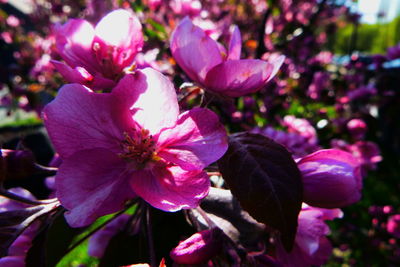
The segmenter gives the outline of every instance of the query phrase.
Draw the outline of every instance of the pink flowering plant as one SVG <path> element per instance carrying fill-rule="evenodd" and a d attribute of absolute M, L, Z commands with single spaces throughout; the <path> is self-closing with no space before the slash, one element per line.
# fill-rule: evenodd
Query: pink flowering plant
<path fill-rule="evenodd" d="M 6 119 L 29 118 L 19 125 L 0 124 L 0 263 L 6 266 L 183 266 L 316 266 L 342 263 L 355 267 L 358 248 L 364 246 L 373 253 L 385 254 L 393 266 L 400 262 L 399 235 L 399 210 L 384 199 L 399 199 L 390 195 L 377 199 L 389 187 L 378 180 L 378 174 L 389 174 L 380 168 L 390 154 L 390 147 L 396 148 L 394 123 L 385 124 L 378 117 L 394 122 L 391 112 L 398 110 L 395 78 L 385 71 L 386 62 L 397 57 L 398 46 L 389 49 L 387 55 L 374 56 L 374 69 L 357 55 L 352 55 L 348 64 L 335 62 L 336 55 L 329 49 L 332 35 L 341 24 L 355 23 L 357 17 L 340 1 L 327 0 L 231 1 L 222 0 L 62 1 L 45 0 L 43 5 L 35 2 L 29 15 L 23 16 L 9 12 L 7 0 L 0 3 L 0 46 L 5 51 L 0 66 L 0 101 Z"/>

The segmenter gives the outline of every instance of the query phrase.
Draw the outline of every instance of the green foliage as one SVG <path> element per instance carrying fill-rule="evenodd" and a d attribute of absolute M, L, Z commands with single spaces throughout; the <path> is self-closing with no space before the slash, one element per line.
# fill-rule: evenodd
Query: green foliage
<path fill-rule="evenodd" d="M 343 55 L 348 53 L 351 48 L 355 51 L 357 51 L 371 54 L 386 53 L 387 48 L 395 45 L 400 42 L 400 16 L 387 23 L 367 24 L 361 24 L 357 26 L 349 24 L 339 30 L 336 34 L 333 47 L 334 49 L 334 53 Z"/>

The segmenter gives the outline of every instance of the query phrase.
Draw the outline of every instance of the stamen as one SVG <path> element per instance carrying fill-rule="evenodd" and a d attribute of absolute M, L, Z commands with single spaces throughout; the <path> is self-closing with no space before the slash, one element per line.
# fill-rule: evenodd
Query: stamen
<path fill-rule="evenodd" d="M 156 150 L 155 142 L 153 139 L 152 135 L 150 135 L 149 131 L 145 129 L 141 129 L 140 131 L 135 130 L 130 133 L 124 132 L 124 139 L 121 143 L 124 152 L 119 154 L 120 157 L 135 162 L 139 168 L 144 168 L 146 163 L 150 161 L 158 161 L 162 159 L 157 155 Z"/>

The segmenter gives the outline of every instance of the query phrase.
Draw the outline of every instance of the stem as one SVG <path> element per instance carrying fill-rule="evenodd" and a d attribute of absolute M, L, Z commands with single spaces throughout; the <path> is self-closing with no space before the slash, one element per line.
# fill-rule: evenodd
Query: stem
<path fill-rule="evenodd" d="M 110 220 L 104 222 L 98 226 L 88 233 L 86 235 L 76 242 L 69 248 L 68 248 L 64 254 L 65 255 L 67 255 L 69 253 L 82 243 L 88 238 L 96 232 L 106 225 L 111 222 L 126 211 L 128 209 L 133 206 L 136 202 L 137 201 L 135 201 L 131 203 L 124 209 L 115 214 Z"/>
<path fill-rule="evenodd" d="M 152 226 L 151 222 L 150 209 L 149 205 L 147 205 L 146 210 L 146 223 L 145 225 L 147 234 L 149 251 L 150 257 L 150 264 L 152 267 L 156 267 L 157 265 L 155 253 L 153 236 L 152 231 Z"/>

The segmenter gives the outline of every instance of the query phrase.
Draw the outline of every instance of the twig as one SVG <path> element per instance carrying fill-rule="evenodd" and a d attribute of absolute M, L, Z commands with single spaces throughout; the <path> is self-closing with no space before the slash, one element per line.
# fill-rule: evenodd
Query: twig
<path fill-rule="evenodd" d="M 157 265 L 155 253 L 154 242 L 153 237 L 151 220 L 150 211 L 150 207 L 151 206 L 147 205 L 146 210 L 146 223 L 145 225 L 147 234 L 147 238 L 150 257 L 150 264 L 152 267 L 156 267 Z"/>
<path fill-rule="evenodd" d="M 88 233 L 86 235 L 76 242 L 69 248 L 67 250 L 64 255 L 66 255 L 76 248 L 78 246 L 88 238 L 96 232 L 106 225 L 111 222 L 118 217 L 135 204 L 136 204 L 136 201 L 131 202 L 133 203 L 128 204 L 128 206 L 124 209 L 115 214 L 111 219 L 105 222 L 104 222 L 94 229 Z"/>

